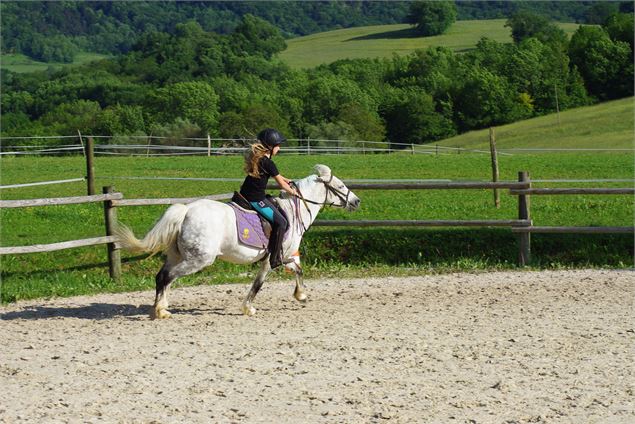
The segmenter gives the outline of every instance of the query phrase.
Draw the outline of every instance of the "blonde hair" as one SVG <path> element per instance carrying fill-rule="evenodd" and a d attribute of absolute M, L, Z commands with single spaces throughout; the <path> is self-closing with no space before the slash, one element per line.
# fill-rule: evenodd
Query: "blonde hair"
<path fill-rule="evenodd" d="M 247 174 L 257 179 L 260 175 L 259 164 L 261 159 L 269 153 L 270 149 L 258 142 L 258 143 L 251 144 L 250 149 L 246 150 L 244 169 Z"/>

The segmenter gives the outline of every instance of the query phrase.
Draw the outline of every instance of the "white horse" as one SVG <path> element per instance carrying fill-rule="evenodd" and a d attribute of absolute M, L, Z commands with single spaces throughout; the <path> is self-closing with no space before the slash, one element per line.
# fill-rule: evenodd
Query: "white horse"
<path fill-rule="evenodd" d="M 151 317 L 161 319 L 170 317 L 167 296 L 171 283 L 177 278 L 194 273 L 212 264 L 217 259 L 239 264 L 247 264 L 260 261 L 260 269 L 242 305 L 242 313 L 252 316 L 257 312 L 252 303 L 270 270 L 268 249 L 248 247 L 239 242 L 236 227 L 236 218 L 233 209 L 225 203 L 203 199 L 187 204 L 176 204 L 171 206 L 143 239 L 138 240 L 128 227 L 121 225 L 117 228 L 118 243 L 124 249 L 136 252 L 166 253 L 166 261 L 156 277 L 156 295 Z M 332 174 L 326 165 L 315 165 L 315 173 L 295 183 L 302 199 L 286 197 L 276 199 L 289 220 L 289 234 L 283 243 L 282 254 L 284 266 L 295 273 L 296 281 L 294 297 L 303 303 L 307 298 L 304 289 L 302 270 L 297 252 L 303 235 L 313 222 L 323 206 L 328 205 L 353 211 L 360 205 L 360 199 L 345 186 L 343 182 Z"/>

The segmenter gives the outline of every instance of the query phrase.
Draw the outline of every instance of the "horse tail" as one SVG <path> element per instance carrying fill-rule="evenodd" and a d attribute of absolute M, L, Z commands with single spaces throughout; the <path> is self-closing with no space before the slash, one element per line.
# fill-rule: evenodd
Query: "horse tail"
<path fill-rule="evenodd" d="M 150 231 L 140 240 L 136 238 L 132 230 L 128 227 L 119 223 L 115 230 L 118 244 L 124 249 L 128 250 L 134 253 L 142 253 L 149 252 L 153 255 L 166 250 L 175 243 L 188 210 L 187 206 L 183 204 L 174 204 L 169 208 Z"/>

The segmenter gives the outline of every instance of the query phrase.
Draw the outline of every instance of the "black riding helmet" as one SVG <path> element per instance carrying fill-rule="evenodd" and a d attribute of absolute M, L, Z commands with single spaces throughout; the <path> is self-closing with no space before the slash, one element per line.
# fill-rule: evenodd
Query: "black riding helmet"
<path fill-rule="evenodd" d="M 268 128 L 263 130 L 259 133 L 257 137 L 260 142 L 271 149 L 280 144 L 285 142 L 286 138 L 278 131 L 272 128 Z"/>

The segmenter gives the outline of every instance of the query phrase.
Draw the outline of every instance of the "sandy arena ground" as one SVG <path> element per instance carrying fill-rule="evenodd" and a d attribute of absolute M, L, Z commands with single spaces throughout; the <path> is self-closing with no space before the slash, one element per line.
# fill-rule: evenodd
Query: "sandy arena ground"
<path fill-rule="evenodd" d="M 634 423 L 633 386 L 635 273 L 631 271 L 585 271 L 470 273 L 404 278 L 307 281 L 309 302 L 301 305 L 293 299 L 291 282 L 267 282 L 255 302 L 258 312 L 253 318 L 241 315 L 238 309 L 249 286 L 233 285 L 174 288 L 171 298 L 172 319 L 153 322 L 146 316 L 154 293 L 147 292 L 22 302 L 0 308 L 0 389 L 0 422 L 33 422 L 212 423 L 216 422 L 315 423 L 515 423 L 538 422 L 561 423 Z"/>

